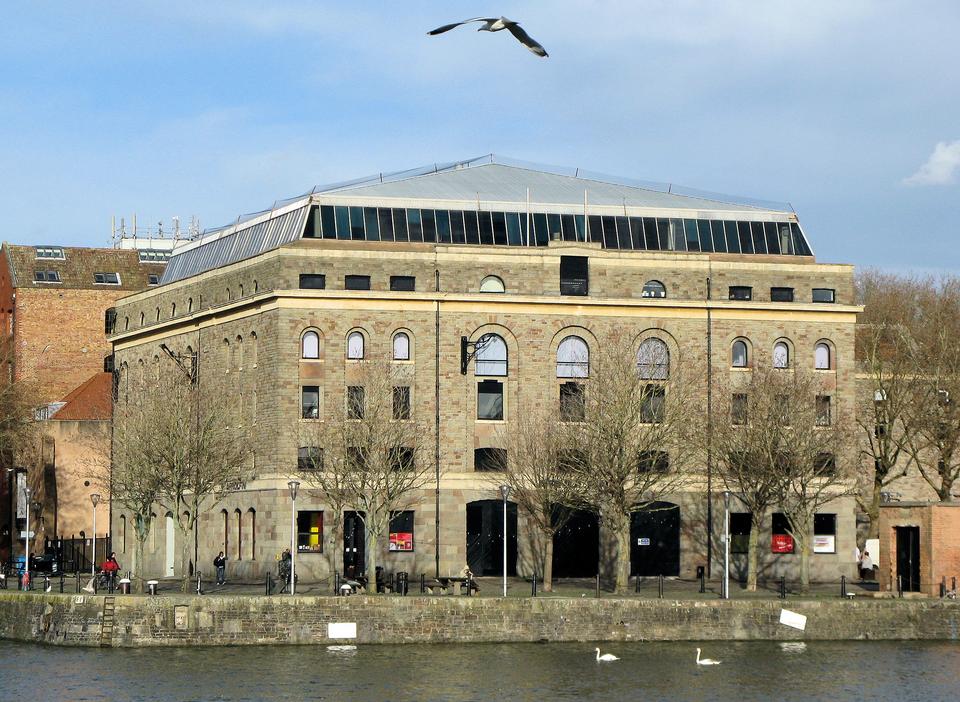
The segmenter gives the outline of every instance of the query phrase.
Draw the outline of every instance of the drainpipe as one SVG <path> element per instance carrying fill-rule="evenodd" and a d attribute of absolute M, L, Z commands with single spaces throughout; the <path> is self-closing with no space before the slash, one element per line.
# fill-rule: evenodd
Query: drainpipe
<path fill-rule="evenodd" d="M 441 473 L 440 466 L 440 323 L 440 303 L 439 299 L 440 285 L 440 271 L 435 267 L 435 291 L 437 295 L 435 302 L 435 478 L 436 482 L 435 493 L 435 577 L 440 578 L 440 477 Z"/>

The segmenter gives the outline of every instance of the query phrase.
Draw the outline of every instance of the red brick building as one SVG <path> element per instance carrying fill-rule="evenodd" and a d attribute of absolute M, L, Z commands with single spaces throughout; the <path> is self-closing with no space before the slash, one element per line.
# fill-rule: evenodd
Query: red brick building
<path fill-rule="evenodd" d="M 944 582 L 949 592 L 960 578 L 960 503 L 892 503 L 880 506 L 880 546 L 878 579 L 881 591 L 896 592 L 899 586 L 904 592 L 917 592 L 937 597 Z"/>
<path fill-rule="evenodd" d="M 120 298 L 159 283 L 170 250 L 11 245 L 5 242 L 0 249 L 0 332 L 11 339 L 14 350 L 14 379 L 34 382 L 42 418 L 56 418 L 45 426 L 40 465 L 29 467 L 25 482 L 3 468 L 0 484 L 0 560 L 23 548 L 16 538 L 23 526 L 16 504 L 16 484 L 29 485 L 40 506 L 39 514 L 31 514 L 33 530 L 37 533 L 35 547 L 40 546 L 45 535 L 80 533 L 89 520 L 90 468 L 78 458 L 98 443 L 109 446 L 109 433 L 103 434 L 102 427 L 109 418 L 109 383 L 104 380 L 104 359 L 112 350 L 105 333 L 105 312 Z M 102 524 L 98 532 L 108 531 L 106 512 Z M 62 407 L 70 416 L 56 417 L 56 411 Z"/>

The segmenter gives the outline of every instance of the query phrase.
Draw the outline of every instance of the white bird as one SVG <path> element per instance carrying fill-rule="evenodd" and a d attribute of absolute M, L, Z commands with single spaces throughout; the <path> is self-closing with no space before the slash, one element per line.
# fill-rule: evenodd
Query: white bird
<path fill-rule="evenodd" d="M 45 587 L 45 592 L 47 593 L 51 592 L 53 587 L 52 584 L 48 584 L 46 588 Z"/>
<path fill-rule="evenodd" d="M 613 655 L 608 653 L 601 655 L 599 648 L 596 648 L 596 660 L 599 661 L 610 662 L 620 660 L 619 657 Z"/>
<path fill-rule="evenodd" d="M 697 654 L 696 663 L 699 665 L 720 665 L 721 661 L 708 658 L 701 659 L 701 648 L 696 649 Z"/>
<path fill-rule="evenodd" d="M 480 22 L 484 23 L 477 31 L 497 32 L 506 29 L 522 44 L 537 56 L 544 57 L 549 56 L 543 46 L 533 39 L 522 29 L 518 23 L 504 17 L 494 18 L 484 18 L 480 17 L 441 26 L 427 33 L 432 36 L 444 33 L 462 25 L 475 22 Z"/>

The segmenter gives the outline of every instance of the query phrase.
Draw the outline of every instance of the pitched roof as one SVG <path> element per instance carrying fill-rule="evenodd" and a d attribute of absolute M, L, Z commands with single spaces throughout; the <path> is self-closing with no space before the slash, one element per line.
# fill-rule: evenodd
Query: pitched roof
<path fill-rule="evenodd" d="M 129 249 L 70 247 L 44 247 L 4 244 L 3 248 L 9 265 L 12 285 L 17 287 L 72 289 L 111 290 L 139 291 L 149 286 L 149 275 L 162 275 L 166 264 L 162 262 L 141 262 L 138 251 Z M 36 282 L 35 271 L 57 271 L 61 282 L 56 283 Z M 119 275 L 119 285 L 95 283 L 95 273 L 115 273 Z M 64 253 L 62 258 L 38 257 L 38 249 L 58 249 Z"/>
<path fill-rule="evenodd" d="M 53 415 L 52 420 L 109 420 L 112 413 L 112 374 L 107 372 L 98 372 L 63 398 L 64 405 Z"/>

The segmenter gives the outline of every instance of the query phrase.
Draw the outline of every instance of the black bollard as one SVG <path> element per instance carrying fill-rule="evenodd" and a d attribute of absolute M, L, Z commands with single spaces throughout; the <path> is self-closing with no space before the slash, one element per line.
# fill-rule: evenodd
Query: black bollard
<path fill-rule="evenodd" d="M 639 575 L 635 577 L 635 593 L 639 594 L 640 592 L 640 584 L 641 580 Z"/>
<path fill-rule="evenodd" d="M 426 590 L 425 581 L 425 574 L 421 573 L 420 580 L 420 592 L 421 594 L 425 594 Z"/>
<path fill-rule="evenodd" d="M 64 591 L 65 580 L 65 576 L 63 572 L 61 570 L 60 574 L 59 591 L 62 594 Z"/>
<path fill-rule="evenodd" d="M 779 599 L 786 599 L 786 589 L 785 576 L 781 576 L 779 586 Z"/>
<path fill-rule="evenodd" d="M 80 577 L 79 572 L 75 572 L 76 593 L 80 593 L 81 589 L 80 582 Z"/>
<path fill-rule="evenodd" d="M 705 571 L 700 569 L 699 576 L 699 593 L 704 595 L 705 591 Z"/>
<path fill-rule="evenodd" d="M 532 579 L 532 597 L 537 597 L 537 577 L 534 572 Z M 470 583 L 468 578 L 467 587 L 469 595 L 471 591 Z"/>
<path fill-rule="evenodd" d="M 846 580 L 846 576 L 842 574 L 841 579 L 841 585 L 840 594 L 841 598 L 846 598 L 847 594 Z"/>
<path fill-rule="evenodd" d="M 662 574 L 658 576 L 658 595 L 659 599 L 663 599 L 664 591 L 664 577 Z"/>
<path fill-rule="evenodd" d="M 600 596 L 600 574 L 598 573 L 596 577 L 596 597 L 599 598 Z"/>

